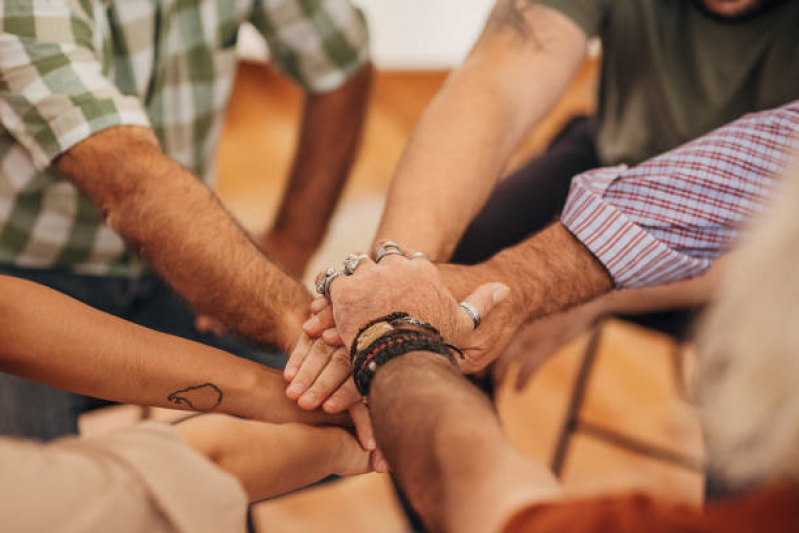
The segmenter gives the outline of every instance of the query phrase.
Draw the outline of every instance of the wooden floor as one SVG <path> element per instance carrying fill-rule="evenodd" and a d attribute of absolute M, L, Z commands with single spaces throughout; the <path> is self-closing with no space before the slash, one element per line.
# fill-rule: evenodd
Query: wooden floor
<path fill-rule="evenodd" d="M 674 362 L 691 363 L 691 351 L 679 350 L 668 337 L 613 320 L 602 327 L 596 356 L 579 416 L 590 432 L 580 432 L 571 440 L 561 476 L 569 493 L 579 495 L 638 490 L 669 500 L 696 504 L 701 501 L 702 477 L 693 465 L 701 462 L 702 446 L 694 411 L 682 396 Z M 220 196 L 247 228 L 258 231 L 271 221 L 289 165 L 297 130 L 296 125 L 301 103 L 300 93 L 265 66 L 244 63 L 240 68 L 218 158 Z M 325 264 L 339 261 L 347 253 L 367 247 L 376 226 L 391 173 L 414 122 L 445 79 L 445 72 L 385 72 L 378 75 L 362 152 L 325 245 L 314 260 L 309 275 Z M 254 513 L 259 530 L 273 532 L 398 532 L 407 530 L 386 476 L 372 474 L 331 484 L 258 505 Z M 516 393 L 509 387 L 501 387 L 497 403 L 503 423 L 514 444 L 531 458 L 551 464 L 589 340 L 588 332 L 546 362 L 525 390 Z M 540 150 L 555 131 L 572 114 L 592 110 L 596 79 L 596 63 L 587 63 L 563 103 L 526 142 L 514 162 Z M 672 454 L 683 463 L 663 460 Z M 642 446 L 641 453 L 629 449 Z"/>

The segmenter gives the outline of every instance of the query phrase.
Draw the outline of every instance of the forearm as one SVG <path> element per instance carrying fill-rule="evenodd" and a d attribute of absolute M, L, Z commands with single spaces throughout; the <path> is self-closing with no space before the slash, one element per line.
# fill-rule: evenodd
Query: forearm
<path fill-rule="evenodd" d="M 504 250 L 486 262 L 470 267 L 443 265 L 441 267 L 449 288 L 459 299 L 464 297 L 480 284 L 492 281 L 503 282 L 511 288 L 504 313 L 520 323 L 558 312 L 589 301 L 610 291 L 613 287 L 613 282 L 604 266 L 560 223 L 554 223 L 540 232 L 513 247 Z"/>
<path fill-rule="evenodd" d="M 664 286 L 633 290 L 622 290 L 612 292 L 598 299 L 596 305 L 602 314 L 638 314 L 700 306 L 709 303 L 715 293 L 723 271 L 723 265 L 727 260 L 723 258 L 716 261 L 707 273 L 701 276 L 684 281 L 670 284 Z"/>
<path fill-rule="evenodd" d="M 500 0 L 478 44 L 465 63 L 451 75 L 441 92 L 428 107 L 415 129 L 397 168 L 389 193 L 385 212 L 377 234 L 378 239 L 389 238 L 411 249 L 425 251 L 436 259 L 448 259 L 465 228 L 489 196 L 513 152 L 526 135 L 557 101 L 584 57 L 585 36 L 575 24 L 553 10 L 526 2 Z"/>
<path fill-rule="evenodd" d="M 331 92 L 306 97 L 300 136 L 289 180 L 271 231 L 271 236 L 285 246 L 290 246 L 298 250 L 305 263 L 321 242 L 354 162 L 363 130 L 373 75 L 373 69 L 370 63 L 356 74 L 343 86 Z"/>
<path fill-rule="evenodd" d="M 316 428 L 299 424 L 273 425 L 225 417 L 205 416 L 186 421 L 176 426 L 193 447 L 205 455 L 225 471 L 240 480 L 251 502 L 275 496 L 298 489 L 342 471 L 340 465 L 345 438 L 350 438 L 339 428 Z"/>
<path fill-rule="evenodd" d="M 48 288 L 15 278 L 0 276 L 0 293 L 4 294 L 0 309 L 0 370 L 69 391 L 119 402 L 204 412 L 212 411 L 272 422 L 304 421 L 314 423 L 343 421 L 319 412 L 304 412 L 283 395 L 284 383 L 278 373 L 255 363 L 203 345 L 141 327 L 93 309 Z"/>
<path fill-rule="evenodd" d="M 435 531 L 495 531 L 513 511 L 525 503 L 559 497 L 557 481 L 547 469 L 521 456 L 506 439 L 490 402 L 461 376 L 449 362 L 440 355 L 420 352 L 403 356 L 391 361 L 378 371 L 370 391 L 370 409 L 379 446 L 386 456 L 404 490 L 429 527 Z"/>
<path fill-rule="evenodd" d="M 78 144 L 61 157 L 57 165 L 59 170 L 68 177 L 87 195 L 111 228 L 118 232 L 137 253 L 198 311 L 213 315 L 232 327 L 256 340 L 288 350 L 299 335 L 305 307 L 310 300 L 308 292 L 270 263 L 205 186 L 194 176 L 162 153 L 151 131 L 138 127 L 118 127 L 106 130 Z"/>

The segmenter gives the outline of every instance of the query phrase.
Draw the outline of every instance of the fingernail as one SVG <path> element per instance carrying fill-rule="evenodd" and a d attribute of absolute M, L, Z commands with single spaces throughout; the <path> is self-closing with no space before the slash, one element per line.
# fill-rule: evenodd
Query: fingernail
<path fill-rule="evenodd" d="M 386 462 L 386 461 L 382 459 L 378 461 L 378 470 L 384 473 L 389 471 L 388 470 L 388 466 Z"/>
<path fill-rule="evenodd" d="M 311 316 L 303 325 L 303 329 L 306 331 L 313 330 L 311 329 L 315 328 L 318 323 L 318 318 L 315 316 Z"/>
<path fill-rule="evenodd" d="M 503 285 L 494 291 L 493 296 L 493 300 L 495 304 L 497 304 L 504 300 L 510 293 L 510 289 L 507 285 Z"/>
<path fill-rule="evenodd" d="M 325 402 L 324 406 L 325 410 L 330 412 L 334 411 L 338 408 L 340 404 L 338 400 L 336 399 L 331 399 L 326 402 Z"/>
<path fill-rule="evenodd" d="M 305 405 L 311 407 L 315 406 L 317 401 L 317 397 L 315 393 L 311 392 L 307 392 L 301 397 L 299 401 Z"/>
<path fill-rule="evenodd" d="M 294 382 L 288 387 L 287 392 L 288 395 L 293 398 L 296 398 L 300 396 L 304 390 L 304 385 L 299 382 Z"/>
<path fill-rule="evenodd" d="M 292 366 L 287 366 L 284 371 L 284 377 L 289 380 L 291 380 L 295 375 L 297 371 L 297 366 L 291 365 Z"/>
<path fill-rule="evenodd" d="M 366 447 L 368 451 L 372 451 L 376 449 L 376 443 L 374 439 L 373 438 L 369 438 L 366 443 Z"/>

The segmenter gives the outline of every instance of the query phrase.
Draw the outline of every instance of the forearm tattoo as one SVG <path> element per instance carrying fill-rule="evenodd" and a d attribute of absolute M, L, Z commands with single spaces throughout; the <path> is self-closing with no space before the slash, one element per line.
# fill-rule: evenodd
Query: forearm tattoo
<path fill-rule="evenodd" d="M 540 44 L 536 35 L 535 29 L 531 22 L 531 13 L 538 4 L 538 0 L 498 0 L 486 24 L 485 28 L 484 35 L 494 34 L 503 31 L 509 27 L 523 43 L 531 42 L 537 46 Z"/>
<path fill-rule="evenodd" d="M 168 396 L 167 400 L 173 404 L 185 406 L 192 410 L 200 412 L 207 412 L 212 411 L 222 403 L 223 393 L 221 389 L 212 383 L 206 383 L 175 391 Z"/>

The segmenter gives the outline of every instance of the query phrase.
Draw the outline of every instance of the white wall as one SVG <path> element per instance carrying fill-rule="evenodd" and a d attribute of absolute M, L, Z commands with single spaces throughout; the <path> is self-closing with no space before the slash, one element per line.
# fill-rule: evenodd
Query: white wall
<path fill-rule="evenodd" d="M 365 12 L 370 23 L 373 54 L 376 62 L 380 67 L 401 69 L 446 68 L 459 64 L 477 37 L 495 0 L 354 0 Z"/>
<path fill-rule="evenodd" d="M 494 0 L 352 0 L 363 9 L 370 23 L 373 57 L 378 67 L 392 69 L 425 69 L 448 68 L 459 64 L 479 34 Z M 265 57 L 265 46 L 259 35 L 251 28 L 246 28 L 241 34 L 239 47 L 241 55 L 249 59 L 260 59 Z"/>

